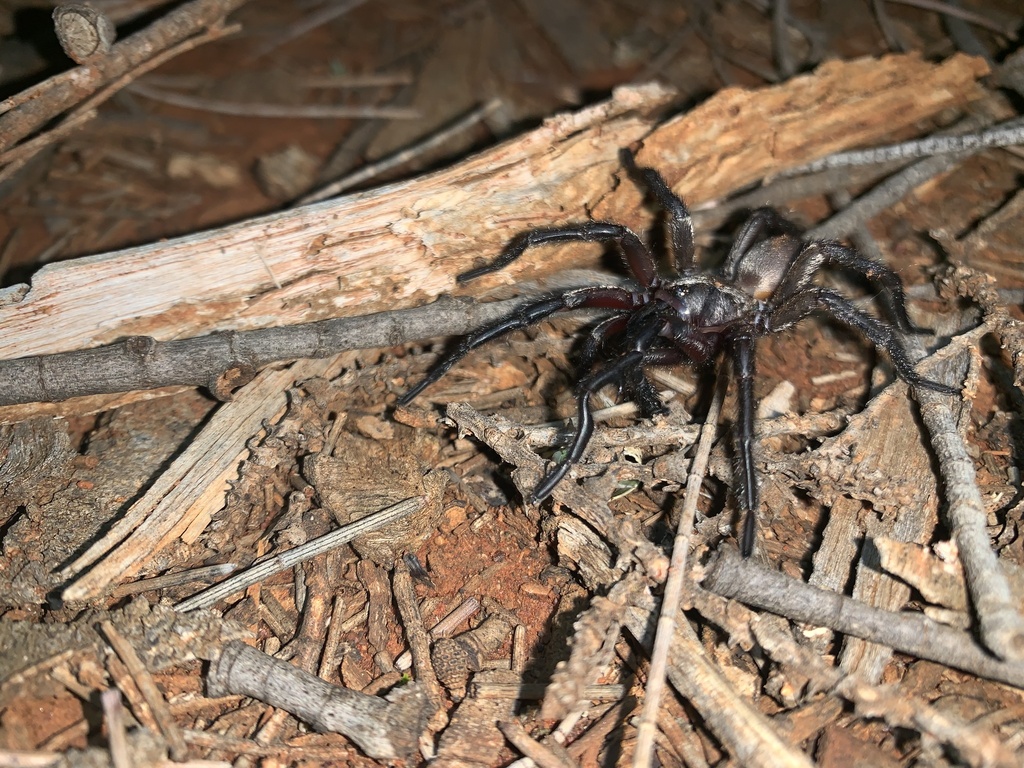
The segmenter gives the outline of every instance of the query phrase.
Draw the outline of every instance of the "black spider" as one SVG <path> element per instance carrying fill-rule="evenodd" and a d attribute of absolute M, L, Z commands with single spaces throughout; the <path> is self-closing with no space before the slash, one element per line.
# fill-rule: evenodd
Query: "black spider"
<path fill-rule="evenodd" d="M 562 241 L 617 242 L 638 288 L 592 287 L 574 289 L 524 305 L 508 317 L 465 338 L 427 377 L 398 400 L 406 405 L 471 350 L 512 330 L 524 328 L 560 311 L 586 307 L 612 310 L 612 314 L 596 326 L 582 348 L 581 370 L 591 370 L 599 354 L 606 353 L 605 364 L 578 383 L 578 428 L 565 458 L 550 471 L 531 494 L 534 504 L 546 498 L 582 455 L 595 428 L 588 397 L 612 382 L 636 401 L 645 418 L 667 411 L 643 370 L 648 366 L 709 363 L 722 349 L 730 354 L 738 384 L 738 417 L 735 427 L 740 504 L 745 516 L 740 546 L 745 557 L 753 551 L 759 495 L 753 460 L 755 339 L 790 327 L 814 312 L 821 312 L 853 328 L 887 352 L 898 375 L 912 385 L 954 395 L 956 390 L 918 375 L 899 334 L 920 332 L 909 319 L 901 280 L 893 270 L 835 241 L 801 241 L 794 226 L 771 208 L 756 209 L 742 227 L 720 270 L 704 274 L 694 260 L 694 235 L 689 211 L 655 170 L 637 167 L 629 150 L 620 151 L 621 163 L 638 182 L 646 187 L 666 213 L 667 232 L 675 258 L 675 277 L 660 277 L 653 254 L 633 232 L 617 223 L 593 222 L 529 231 L 515 237 L 494 263 L 459 275 L 459 283 L 505 268 L 531 246 Z M 899 329 L 858 309 L 839 292 L 811 283 L 817 272 L 830 265 L 845 268 L 878 283 L 886 292 Z"/>

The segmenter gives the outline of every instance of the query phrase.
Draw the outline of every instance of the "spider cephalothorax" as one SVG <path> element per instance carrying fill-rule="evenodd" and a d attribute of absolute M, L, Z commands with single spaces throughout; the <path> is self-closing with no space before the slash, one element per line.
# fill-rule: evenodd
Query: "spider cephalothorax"
<path fill-rule="evenodd" d="M 614 223 L 597 222 L 528 231 L 514 238 L 494 263 L 462 274 L 460 283 L 506 267 L 530 246 L 561 241 L 598 241 L 618 244 L 637 287 L 581 287 L 525 304 L 508 317 L 465 338 L 427 377 L 398 400 L 406 405 L 471 350 L 502 334 L 531 325 L 561 310 L 596 307 L 610 311 L 610 316 L 594 327 L 582 350 L 581 369 L 590 372 L 578 385 L 577 430 L 564 459 L 549 472 L 532 493 L 532 502 L 545 499 L 582 455 L 595 428 L 588 398 L 607 384 L 617 384 L 648 417 L 666 410 L 643 369 L 650 366 L 707 363 L 723 351 L 731 357 L 738 384 L 738 414 L 735 427 L 739 503 L 746 516 L 741 537 L 741 550 L 746 557 L 753 551 L 759 494 L 754 467 L 754 388 L 756 338 L 788 328 L 816 311 L 853 328 L 887 352 L 898 375 L 914 386 L 951 394 L 956 390 L 919 376 L 902 342 L 901 332 L 918 332 L 908 317 L 901 279 L 893 270 L 835 241 L 801 241 L 794 226 L 771 208 L 755 209 L 740 231 L 720 269 L 703 273 L 695 260 L 693 228 L 687 208 L 655 170 L 637 167 L 628 149 L 619 155 L 626 170 L 647 188 L 665 212 L 676 275 L 662 278 L 652 253 L 630 229 Z M 879 284 L 886 292 L 896 327 L 861 311 L 840 293 L 812 282 L 819 271 L 830 266 L 845 268 Z M 599 356 L 604 363 L 594 370 Z"/>

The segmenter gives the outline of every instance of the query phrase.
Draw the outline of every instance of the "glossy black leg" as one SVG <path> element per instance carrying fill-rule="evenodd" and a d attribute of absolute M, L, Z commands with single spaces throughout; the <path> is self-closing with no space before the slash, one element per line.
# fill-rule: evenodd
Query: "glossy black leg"
<path fill-rule="evenodd" d="M 748 557 L 753 553 L 756 535 L 756 521 L 760 505 L 760 499 L 754 462 L 754 413 L 755 342 L 749 338 L 739 338 L 734 341 L 731 347 L 733 364 L 737 382 L 738 410 L 735 428 L 738 496 L 743 517 L 740 544 L 742 557 Z"/>
<path fill-rule="evenodd" d="M 903 344 L 899 331 L 870 315 L 858 309 L 846 298 L 834 291 L 824 288 L 813 288 L 797 294 L 767 316 L 767 332 L 784 329 L 815 311 L 820 311 L 859 331 L 874 344 L 886 351 L 898 375 L 913 386 L 928 389 L 945 394 L 956 395 L 958 390 L 950 386 L 929 380 L 918 374 Z"/>
<path fill-rule="evenodd" d="M 646 247 L 634 233 L 624 226 L 605 222 L 589 222 L 554 228 L 533 230 L 517 235 L 491 264 L 465 272 L 457 278 L 461 284 L 480 276 L 498 271 L 515 261 L 530 247 L 548 243 L 571 242 L 595 242 L 616 243 L 620 246 L 627 267 L 633 276 L 645 287 L 652 286 L 657 276 L 655 260 Z"/>
<path fill-rule="evenodd" d="M 666 225 L 672 245 L 676 269 L 681 275 L 693 270 L 695 266 L 695 239 L 692 218 L 686 205 L 671 189 L 660 174 L 651 168 L 642 168 L 636 165 L 633 155 L 628 149 L 621 149 L 620 154 L 620 161 L 629 174 L 648 190 L 667 215 Z"/>

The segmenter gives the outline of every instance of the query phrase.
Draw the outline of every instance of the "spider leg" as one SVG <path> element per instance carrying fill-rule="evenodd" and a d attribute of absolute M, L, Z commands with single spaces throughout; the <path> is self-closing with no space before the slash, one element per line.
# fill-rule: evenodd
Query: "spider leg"
<path fill-rule="evenodd" d="M 621 331 L 626 325 L 628 317 L 624 312 L 610 316 L 594 326 L 581 348 L 577 363 L 581 370 L 590 370 L 593 366 L 599 353 L 605 344 L 608 337 Z"/>
<path fill-rule="evenodd" d="M 613 309 L 627 309 L 635 306 L 637 300 L 631 292 L 621 288 L 611 287 L 595 287 L 572 290 L 559 296 L 540 300 L 520 307 L 509 316 L 464 338 L 455 349 L 438 363 L 422 381 L 399 398 L 398 405 L 407 405 L 427 387 L 438 380 L 460 360 L 474 349 L 491 340 L 509 332 L 529 326 L 559 311 L 587 307 L 597 307 Z"/>
<path fill-rule="evenodd" d="M 776 308 L 768 310 L 761 319 L 768 333 L 786 328 L 815 311 L 821 311 L 860 332 L 874 344 L 887 352 L 898 375 L 912 385 L 946 394 L 955 395 L 959 392 L 953 387 L 927 379 L 918 374 L 904 346 L 897 330 L 874 317 L 858 309 L 847 299 L 838 293 L 827 288 L 815 287 L 796 294 Z"/>
<path fill-rule="evenodd" d="M 909 317 L 903 283 L 898 274 L 888 266 L 863 255 L 856 250 L 834 241 L 819 241 L 809 243 L 794 259 L 776 292 L 780 296 L 793 295 L 807 288 L 818 271 L 825 266 L 837 266 L 845 268 L 881 285 L 885 290 L 891 305 L 892 314 L 903 331 L 910 333 L 927 333 L 927 331 L 914 325 Z"/>
<path fill-rule="evenodd" d="M 743 225 L 733 243 L 721 269 L 722 273 L 730 279 L 735 280 L 740 262 L 753 245 L 757 242 L 771 236 L 788 234 L 795 235 L 798 231 L 797 227 L 772 208 L 768 207 L 762 207 L 752 211 L 749 217 Z"/>
<path fill-rule="evenodd" d="M 622 148 L 619 153 L 620 161 L 629 174 L 639 181 L 653 196 L 668 217 L 666 223 L 669 231 L 677 271 L 682 274 L 692 271 L 694 267 L 695 239 L 692 218 L 686 205 L 671 189 L 660 174 L 651 168 L 642 168 L 636 165 L 633 153 L 628 149 Z"/>
<path fill-rule="evenodd" d="M 754 549 L 756 530 L 756 520 L 760 505 L 759 489 L 754 464 L 754 411 L 755 341 L 748 337 L 740 337 L 733 340 L 731 347 L 734 370 L 737 379 L 738 413 L 735 430 L 736 448 L 736 463 L 741 494 L 738 494 L 744 516 L 740 541 L 741 553 L 744 558 L 749 557 Z"/>
<path fill-rule="evenodd" d="M 653 256 L 637 235 L 624 226 L 606 222 L 587 222 L 557 228 L 537 229 L 522 233 L 513 238 L 495 261 L 488 265 L 470 270 L 458 276 L 458 282 L 463 283 L 483 275 L 501 270 L 520 257 L 527 248 L 546 243 L 579 241 L 588 242 L 619 243 L 629 272 L 645 287 L 652 287 L 657 278 L 656 263 Z"/>
<path fill-rule="evenodd" d="M 657 390 L 639 366 L 627 372 L 626 377 L 626 386 L 631 399 L 638 405 L 642 417 L 649 419 L 657 415 L 666 415 L 669 411 L 659 396 Z"/>
<path fill-rule="evenodd" d="M 674 349 L 643 351 L 635 350 L 624 354 L 608 366 L 584 379 L 579 385 L 577 399 L 577 430 L 568 449 L 566 458 L 547 474 L 531 494 L 531 503 L 539 503 L 548 497 L 574 464 L 581 458 L 591 438 L 594 428 L 594 420 L 589 401 L 589 397 L 606 385 L 620 379 L 628 379 L 632 375 L 630 371 L 639 369 L 645 365 L 666 365 L 678 362 L 680 356 Z"/>
<path fill-rule="evenodd" d="M 582 347 L 577 363 L 580 370 L 588 370 L 592 368 L 599 352 L 609 337 L 624 330 L 628 324 L 629 316 L 624 313 L 614 315 L 598 323 L 592 330 Z M 642 369 L 638 367 L 626 373 L 625 384 L 631 398 L 637 403 L 644 418 L 651 418 L 656 415 L 667 413 L 668 410 L 661 401 L 655 388 L 643 373 Z"/>

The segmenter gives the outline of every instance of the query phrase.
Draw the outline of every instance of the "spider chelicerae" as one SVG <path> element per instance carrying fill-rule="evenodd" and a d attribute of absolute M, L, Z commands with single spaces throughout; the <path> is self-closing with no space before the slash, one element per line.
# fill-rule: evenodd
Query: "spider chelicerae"
<path fill-rule="evenodd" d="M 664 211 L 667 236 L 674 258 L 675 275 L 663 278 L 650 249 L 627 227 L 609 222 L 591 222 L 527 231 L 515 237 L 493 263 L 459 275 L 459 283 L 505 268 L 533 245 L 571 241 L 616 243 L 637 286 L 633 288 L 607 286 L 576 288 L 522 305 L 511 315 L 464 338 L 420 383 L 399 398 L 399 405 L 406 405 L 473 349 L 508 332 L 528 326 L 564 309 L 601 308 L 611 314 L 592 329 L 581 350 L 579 368 L 590 373 L 578 383 L 577 428 L 564 458 L 551 469 L 531 494 L 534 504 L 546 498 L 582 456 L 595 428 L 589 397 L 610 383 L 636 402 L 644 418 L 667 412 L 645 371 L 646 367 L 709 363 L 723 350 L 731 359 L 737 381 L 739 410 L 735 424 L 737 485 L 741 511 L 745 514 L 740 547 L 744 557 L 753 553 L 759 493 L 754 464 L 754 405 L 755 347 L 757 338 L 789 328 L 812 313 L 822 313 L 856 330 L 887 353 L 898 376 L 914 386 L 954 395 L 956 390 L 918 375 L 902 341 L 902 333 L 922 332 L 909 319 L 902 282 L 894 270 L 835 241 L 802 241 L 795 226 L 770 207 L 752 211 L 719 269 L 705 273 L 695 259 L 694 232 L 687 207 L 655 170 L 637 166 L 629 149 L 619 152 L 623 166 Z M 858 309 L 842 294 L 812 282 L 821 269 L 834 266 L 859 274 L 884 288 L 895 326 Z"/>

